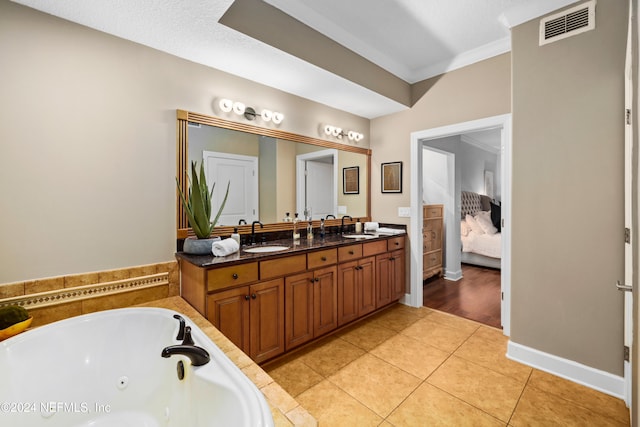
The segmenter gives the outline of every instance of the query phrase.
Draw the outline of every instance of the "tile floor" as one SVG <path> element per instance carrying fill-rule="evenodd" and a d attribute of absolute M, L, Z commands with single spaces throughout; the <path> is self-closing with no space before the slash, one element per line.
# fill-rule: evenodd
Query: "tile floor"
<path fill-rule="evenodd" d="M 620 426 L 629 425 L 629 413 L 623 401 L 507 359 L 505 355 L 507 342 L 501 331 L 472 321 L 427 308 L 413 308 L 398 304 L 377 315 L 274 363 L 263 366 L 267 372 L 324 426 Z"/>

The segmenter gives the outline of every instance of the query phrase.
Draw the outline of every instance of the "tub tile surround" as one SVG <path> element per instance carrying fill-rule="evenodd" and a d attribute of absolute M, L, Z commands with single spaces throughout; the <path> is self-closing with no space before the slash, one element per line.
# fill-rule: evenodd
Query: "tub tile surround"
<path fill-rule="evenodd" d="M 181 297 L 175 296 L 137 305 L 144 307 L 155 307 L 169 309 L 183 314 L 190 318 L 243 372 L 259 389 L 264 395 L 271 409 L 275 425 L 279 427 L 292 426 L 310 427 L 318 425 L 316 419 L 278 383 L 265 371 L 237 347 Z"/>
<path fill-rule="evenodd" d="M 33 319 L 32 328 L 75 316 L 108 309 L 127 307 L 133 305 L 179 295 L 180 286 L 179 277 L 179 270 L 177 261 L 167 262 L 95 272 L 31 280 L 0 285 L 0 304 L 5 302 L 30 300 L 36 296 L 45 293 L 50 293 L 54 295 L 63 291 L 80 290 L 84 287 L 136 279 L 166 273 L 166 280 L 156 286 L 144 287 L 138 289 L 134 288 L 113 292 L 89 294 L 81 299 L 72 297 L 67 299 L 61 298 L 44 306 L 25 306 Z"/>
<path fill-rule="evenodd" d="M 629 426 L 629 411 L 621 400 L 510 360 L 505 357 L 508 339 L 497 329 L 424 307 L 414 308 L 397 304 L 380 313 L 298 352 L 263 366 L 269 374 L 323 425 L 419 426 L 430 425 L 518 426 L 527 425 L 549 425 L 578 426 L 588 425 Z"/>

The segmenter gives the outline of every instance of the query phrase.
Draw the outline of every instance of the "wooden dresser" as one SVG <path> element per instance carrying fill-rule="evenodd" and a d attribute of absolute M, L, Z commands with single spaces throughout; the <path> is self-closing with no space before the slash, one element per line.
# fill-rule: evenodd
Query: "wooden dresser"
<path fill-rule="evenodd" d="M 443 205 L 423 205 L 423 280 L 436 275 L 441 275 L 443 271 Z"/>

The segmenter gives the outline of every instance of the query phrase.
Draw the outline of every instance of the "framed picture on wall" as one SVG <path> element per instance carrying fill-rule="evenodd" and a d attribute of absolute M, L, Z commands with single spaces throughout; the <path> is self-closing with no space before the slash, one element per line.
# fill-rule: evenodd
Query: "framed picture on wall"
<path fill-rule="evenodd" d="M 389 162 L 387 163 L 382 163 L 381 168 L 381 187 L 382 193 L 402 193 L 402 162 Z"/>
<path fill-rule="evenodd" d="M 350 167 L 343 168 L 343 194 L 359 194 L 359 166 L 354 166 Z"/>

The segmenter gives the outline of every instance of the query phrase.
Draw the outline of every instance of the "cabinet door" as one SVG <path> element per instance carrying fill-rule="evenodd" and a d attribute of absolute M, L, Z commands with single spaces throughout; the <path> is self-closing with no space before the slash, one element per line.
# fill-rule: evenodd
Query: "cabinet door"
<path fill-rule="evenodd" d="M 391 252 L 392 274 L 392 286 L 393 300 L 399 299 L 404 296 L 406 291 L 405 276 L 405 253 L 403 249 L 399 250 Z"/>
<path fill-rule="evenodd" d="M 388 304 L 393 300 L 392 285 L 392 268 L 390 256 L 388 253 L 376 256 L 376 271 L 375 275 L 376 291 L 376 308 L 378 308 Z"/>
<path fill-rule="evenodd" d="M 338 325 L 340 326 L 356 319 L 359 312 L 358 307 L 359 303 L 358 286 L 358 276 L 361 274 L 356 260 L 351 262 L 343 263 L 338 266 Z"/>
<path fill-rule="evenodd" d="M 249 351 L 249 305 L 248 301 L 249 297 L 249 288 L 245 286 L 240 288 L 219 292 L 208 295 L 207 308 L 207 319 L 239 348 L 247 354 Z"/>
<path fill-rule="evenodd" d="M 314 337 L 320 336 L 337 328 L 338 323 L 337 318 L 337 266 L 333 266 L 320 269 L 314 271 L 314 296 L 313 300 L 314 326 Z"/>
<path fill-rule="evenodd" d="M 257 364 L 283 353 L 285 349 L 284 338 L 284 279 L 280 278 L 252 285 L 249 289 L 251 298 L 250 303 L 250 356 Z"/>
<path fill-rule="evenodd" d="M 290 276 L 285 278 L 285 328 L 286 334 L 285 343 L 285 347 L 287 351 L 312 339 L 314 330 L 313 325 L 314 318 L 313 313 L 314 283 L 313 273 L 309 272 Z"/>
<path fill-rule="evenodd" d="M 358 280 L 358 316 L 362 316 L 376 310 L 376 292 L 375 269 L 375 257 L 369 257 L 359 260 L 358 265 L 358 270 L 357 274 Z"/>

